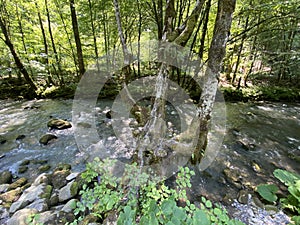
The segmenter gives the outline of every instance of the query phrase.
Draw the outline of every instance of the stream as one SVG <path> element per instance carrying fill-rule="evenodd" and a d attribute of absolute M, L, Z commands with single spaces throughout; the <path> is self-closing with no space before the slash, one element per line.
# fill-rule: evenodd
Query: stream
<path fill-rule="evenodd" d="M 192 195 L 197 196 L 203 195 L 214 201 L 222 201 L 226 198 L 237 198 L 237 192 L 241 189 L 254 187 L 262 183 L 277 182 L 272 173 L 277 168 L 285 169 L 300 174 L 300 103 L 279 103 L 259 102 L 257 103 L 226 103 L 227 116 L 225 137 L 219 153 L 213 163 L 205 170 L 197 173 L 193 180 Z M 35 176 L 37 172 L 33 170 L 29 170 L 23 174 L 18 174 L 19 165 L 26 160 L 45 160 L 53 168 L 60 163 L 66 163 L 71 164 L 74 171 L 80 171 L 84 169 L 85 160 L 75 141 L 73 127 L 65 130 L 49 130 L 46 123 L 52 118 L 58 118 L 72 122 L 72 100 L 51 100 L 20 101 L 0 100 L 0 171 L 10 170 L 17 176 Z M 96 109 L 97 113 L 97 130 L 99 136 L 107 148 L 114 143 L 115 138 L 113 130 L 110 125 L 110 121 L 106 118 L 106 114 L 112 105 L 112 100 L 102 100 L 97 103 Z M 39 138 L 48 133 L 55 134 L 59 138 L 47 145 L 39 144 Z M 171 109 L 171 116 L 175 121 L 179 119 Z"/>

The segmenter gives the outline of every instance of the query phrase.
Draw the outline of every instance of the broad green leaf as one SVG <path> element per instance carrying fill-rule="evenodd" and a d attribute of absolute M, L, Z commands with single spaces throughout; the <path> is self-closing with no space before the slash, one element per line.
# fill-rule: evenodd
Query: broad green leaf
<path fill-rule="evenodd" d="M 208 218 L 207 217 L 207 216 L 203 210 L 199 210 L 195 211 L 193 219 L 193 225 L 209 225 L 211 224 Z"/>
<path fill-rule="evenodd" d="M 300 180 L 300 176 L 294 173 L 287 171 L 286 170 L 276 169 L 273 173 L 275 177 L 285 184 L 286 185 L 288 186 L 293 185 L 296 180 Z"/>
<path fill-rule="evenodd" d="M 261 184 L 263 185 L 259 185 L 257 188 L 258 193 L 266 200 L 270 202 L 273 202 L 277 200 L 276 192 L 278 191 L 278 187 L 276 185 L 272 184 Z"/>

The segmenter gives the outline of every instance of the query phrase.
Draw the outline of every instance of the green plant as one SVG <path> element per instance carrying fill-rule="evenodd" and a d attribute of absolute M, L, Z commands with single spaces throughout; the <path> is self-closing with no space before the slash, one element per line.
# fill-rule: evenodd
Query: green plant
<path fill-rule="evenodd" d="M 100 219 L 104 219 L 111 212 L 118 212 L 118 216 L 117 225 L 132 225 L 136 224 L 147 225 L 157 225 L 161 224 L 174 225 L 218 224 L 239 225 L 244 223 L 230 219 L 225 209 L 218 205 L 215 205 L 210 201 L 202 197 L 201 202 L 198 207 L 190 202 L 187 196 L 186 189 L 191 187 L 190 179 L 195 173 L 187 167 L 180 169 L 176 177 L 176 188 L 170 188 L 158 179 L 154 174 L 142 172 L 138 164 L 126 165 L 123 177 L 119 178 L 115 177 L 111 172 L 115 162 L 110 160 L 101 161 L 97 159 L 92 163 L 87 164 L 87 169 L 82 175 L 84 182 L 83 188 L 80 192 L 81 200 L 78 204 L 74 212 L 78 219 L 68 224 L 75 225 L 80 221 L 84 219 L 87 214 L 92 214 Z M 180 201 L 183 206 L 179 206 Z"/>
<path fill-rule="evenodd" d="M 276 169 L 273 173 L 275 177 L 283 183 L 288 187 L 288 196 L 279 200 L 281 204 L 283 209 L 288 209 L 295 215 L 291 218 L 296 224 L 300 224 L 300 176 L 297 174 L 284 170 L 280 169 Z M 276 201 L 277 199 L 276 192 L 278 191 L 278 187 L 276 185 L 272 184 L 268 184 L 266 185 L 259 185 L 257 188 L 258 193 L 266 200 L 272 202 Z"/>

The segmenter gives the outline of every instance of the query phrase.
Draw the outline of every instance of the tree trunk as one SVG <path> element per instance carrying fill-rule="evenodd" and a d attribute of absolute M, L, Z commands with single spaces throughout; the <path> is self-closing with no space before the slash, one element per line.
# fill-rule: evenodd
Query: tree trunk
<path fill-rule="evenodd" d="M 83 58 L 82 47 L 79 33 L 78 24 L 75 7 L 75 3 L 74 0 L 70 0 L 70 7 L 72 23 L 73 30 L 76 46 L 77 50 L 77 54 L 79 71 L 79 75 L 81 78 L 85 72 L 85 68 Z"/>
<path fill-rule="evenodd" d="M 49 11 L 48 6 L 48 0 L 45 0 L 46 14 L 47 14 L 48 28 L 50 37 L 53 50 L 54 55 L 58 69 L 58 72 L 56 72 L 56 75 L 59 81 L 60 81 L 60 85 L 63 85 L 64 83 L 63 78 L 61 76 L 62 72 L 60 62 L 56 48 L 52 31 L 51 24 L 51 20 Z"/>
<path fill-rule="evenodd" d="M 98 52 L 97 41 L 95 29 L 94 20 L 92 8 L 91 0 L 88 0 L 89 6 L 90 15 L 91 25 L 93 37 L 94 45 L 94 50 L 96 59 L 98 72 L 100 69 L 98 61 L 99 57 Z"/>
<path fill-rule="evenodd" d="M 59 5 L 57 0 L 54 0 L 54 2 L 55 4 L 60 17 L 63 24 L 64 30 L 67 36 L 70 49 L 71 49 L 73 60 L 76 72 L 77 77 L 79 75 L 77 63 L 76 58 L 75 52 L 72 44 L 69 32 L 68 32 L 66 24 L 61 11 L 60 5 Z"/>
<path fill-rule="evenodd" d="M 4 40 L 5 44 L 9 47 L 11 54 L 12 54 L 17 67 L 19 70 L 23 75 L 25 79 L 32 89 L 35 91 L 37 90 L 37 86 L 34 83 L 28 72 L 21 61 L 17 53 L 14 48 L 14 46 L 9 37 L 9 35 L 6 27 L 2 18 L 0 16 L 0 26 L 5 38 Z"/>
<path fill-rule="evenodd" d="M 52 80 L 50 68 L 49 60 L 48 45 L 46 36 L 45 31 L 42 20 L 41 16 L 37 2 L 35 2 L 35 5 L 38 12 L 38 17 L 41 30 L 43 39 L 44 47 L 45 59 L 46 65 L 48 76 L 48 85 L 52 84 L 50 83 L 54 84 Z"/>
<path fill-rule="evenodd" d="M 214 103 L 218 85 L 219 74 L 221 69 L 221 65 L 225 54 L 226 48 L 226 44 L 230 30 L 232 21 L 232 15 L 235 8 L 236 0 L 218 0 L 218 9 L 217 16 L 215 21 L 213 38 L 209 49 L 208 58 L 208 67 L 205 73 L 205 80 L 201 95 L 200 100 L 198 107 L 199 113 L 199 125 L 198 134 L 199 138 L 194 153 L 191 163 L 199 163 L 202 157 L 202 153 L 206 150 L 208 130 L 208 127 Z"/>

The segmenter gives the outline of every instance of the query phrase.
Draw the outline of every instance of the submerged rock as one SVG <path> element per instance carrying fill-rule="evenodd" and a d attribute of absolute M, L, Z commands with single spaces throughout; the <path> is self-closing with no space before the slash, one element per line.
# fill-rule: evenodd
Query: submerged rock
<path fill-rule="evenodd" d="M 50 120 L 47 124 L 48 127 L 52 129 L 59 129 L 59 130 L 71 128 L 72 126 L 70 122 L 64 120 L 58 119 L 54 119 Z"/>
<path fill-rule="evenodd" d="M 39 143 L 46 145 L 52 140 L 54 139 L 58 139 L 56 138 L 58 137 L 52 134 L 48 134 L 44 135 L 44 136 L 40 138 Z"/>

